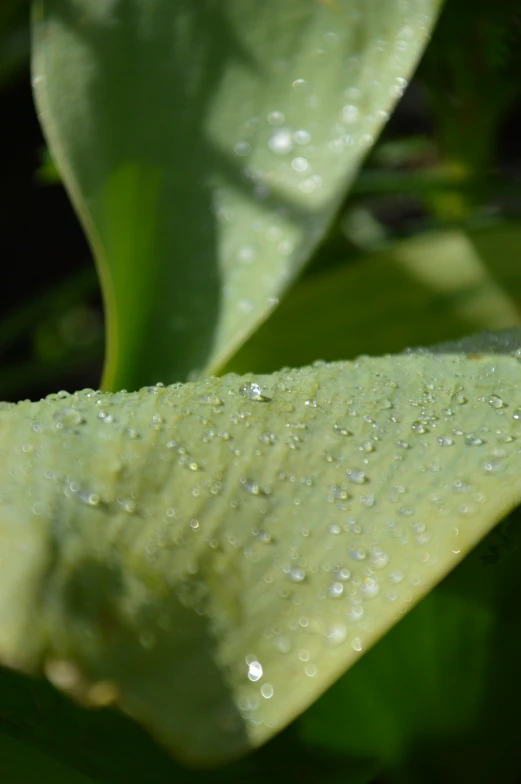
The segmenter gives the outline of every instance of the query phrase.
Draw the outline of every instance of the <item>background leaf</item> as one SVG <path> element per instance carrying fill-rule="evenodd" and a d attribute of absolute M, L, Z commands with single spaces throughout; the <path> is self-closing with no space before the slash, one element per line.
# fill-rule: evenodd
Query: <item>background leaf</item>
<path fill-rule="evenodd" d="M 145 780 L 151 784 L 201 784 L 252 781 L 261 784 L 267 780 L 283 782 L 294 776 L 305 782 L 313 782 L 325 775 L 330 782 L 344 782 L 348 770 L 349 784 L 365 784 L 373 778 L 378 767 L 373 761 L 351 757 L 330 751 L 327 756 L 301 743 L 294 727 L 289 727 L 270 743 L 244 758 L 224 766 L 220 770 L 200 771 L 185 768 L 177 763 L 134 722 L 120 713 L 109 709 L 85 710 L 58 691 L 47 681 L 22 675 L 13 671 L 0 668 L 0 726 L 3 732 L 16 739 L 30 751 L 36 749 L 88 775 L 98 784 L 141 784 Z"/>
<path fill-rule="evenodd" d="M 357 0 L 287 0 L 266 7 L 252 0 L 197 3 L 163 0 L 129 3 L 85 0 L 65 6 L 56 0 L 36 2 L 34 77 L 37 100 L 51 148 L 95 250 L 103 285 L 108 323 L 108 355 L 104 384 L 111 388 L 134 388 L 160 379 L 167 382 L 217 368 L 269 313 L 321 238 L 361 160 L 405 86 L 434 22 L 440 0 L 377 1 Z"/>
<path fill-rule="evenodd" d="M 307 276 L 295 286 L 268 321 L 250 338 L 228 364 L 228 370 L 241 373 L 247 371 L 270 372 L 292 363 L 307 364 L 318 358 L 329 361 L 341 358 L 352 358 L 362 354 L 375 354 L 400 351 L 407 347 L 462 337 L 477 329 L 501 329 L 519 324 L 521 296 L 521 274 L 519 268 L 520 224 L 514 222 L 473 232 L 458 230 L 430 232 L 387 245 L 382 251 L 363 255 L 351 262 Z"/>
<path fill-rule="evenodd" d="M 29 56 L 29 43 L 30 39 L 29 28 L 29 0 L 3 0 L 0 10 L 0 89 L 25 64 Z"/>
<path fill-rule="evenodd" d="M 2 411 L 1 531 L 0 654 L 4 663 L 44 671 L 53 682 L 85 703 L 101 706 L 117 702 L 179 756 L 200 765 L 226 760 L 262 743 L 308 705 L 444 576 L 521 497 L 518 391 L 521 371 L 518 331 L 500 337 L 413 354 L 321 366 L 256 378 L 231 376 L 168 388 L 152 387 L 133 394 L 63 393 L 34 404 L 7 405 Z"/>
<path fill-rule="evenodd" d="M 18 784 L 32 784 L 36 781 L 46 784 L 90 784 L 94 784 L 93 780 L 88 778 L 52 759 L 36 751 L 32 748 L 4 734 L 0 734 L 0 773 L 4 781 L 14 781 Z"/>

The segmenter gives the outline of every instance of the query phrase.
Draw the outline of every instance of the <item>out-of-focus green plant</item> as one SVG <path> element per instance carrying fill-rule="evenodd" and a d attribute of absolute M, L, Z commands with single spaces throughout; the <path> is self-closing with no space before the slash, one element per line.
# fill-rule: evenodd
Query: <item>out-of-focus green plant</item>
<path fill-rule="evenodd" d="M 29 25 L 29 0 L 4 0 L 0 9 L 0 88 L 13 76 L 28 59 L 30 42 Z"/>

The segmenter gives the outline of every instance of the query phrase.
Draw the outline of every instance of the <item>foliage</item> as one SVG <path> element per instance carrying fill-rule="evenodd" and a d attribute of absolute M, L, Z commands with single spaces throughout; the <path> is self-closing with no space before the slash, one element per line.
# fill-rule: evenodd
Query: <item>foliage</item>
<path fill-rule="evenodd" d="M 43 154 L 39 190 L 49 195 L 63 179 L 92 245 L 103 289 L 107 327 L 106 390 L 199 378 L 195 384 L 147 387 L 138 393 L 64 393 L 2 409 L 0 656 L 4 664 L 47 676 L 53 684 L 2 670 L 0 738 L 4 779 L 103 782 L 299 779 L 368 782 L 518 780 L 515 740 L 519 732 L 518 511 L 504 518 L 519 502 L 519 331 L 443 344 L 478 330 L 518 327 L 520 224 L 505 122 L 520 89 L 515 47 L 518 22 L 514 3 L 448 2 L 413 82 L 376 145 L 376 138 L 405 89 L 437 18 L 437 1 L 288 0 L 265 6 L 249 0 L 190 2 L 35 2 L 33 83 L 52 157 Z M 0 322 L 4 397 L 16 397 L 98 357 L 101 333 L 92 298 L 97 283 L 87 268 L 14 310 Z M 27 54 L 26 3 L 10 0 L 0 12 L 0 80 L 12 85 Z M 304 710 L 300 718 L 260 750 L 213 773 L 196 773 L 179 766 L 134 723 L 111 709 L 116 703 L 178 757 L 198 767 L 225 761 L 263 743 Z M 353 361 L 279 372 L 278 368 L 340 359 Z M 23 340 L 31 347 L 26 361 L 12 360 Z M 90 712 L 69 702 L 56 688 L 98 711 Z M 434 344 L 431 349 L 398 354 L 408 345 Z"/>

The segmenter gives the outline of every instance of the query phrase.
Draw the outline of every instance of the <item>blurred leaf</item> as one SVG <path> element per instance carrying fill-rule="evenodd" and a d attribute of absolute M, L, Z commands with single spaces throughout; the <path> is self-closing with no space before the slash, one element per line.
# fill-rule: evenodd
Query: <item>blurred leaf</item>
<path fill-rule="evenodd" d="M 29 0 L 3 0 L 0 9 L 0 89 L 23 64 L 27 64 L 29 59 Z"/>
<path fill-rule="evenodd" d="M 46 756 L 9 736 L 0 733 L 0 777 L 3 782 L 16 782 L 16 784 L 58 784 L 94 784 L 93 780 L 84 776 L 77 772 Z"/>
<path fill-rule="evenodd" d="M 130 719 L 112 710 L 86 711 L 58 692 L 45 680 L 26 677 L 13 671 L 0 669 L 0 729 L 27 745 L 80 770 L 103 784 L 184 784 L 242 784 L 246 781 L 256 784 L 264 784 L 267 780 L 282 784 L 294 779 L 312 784 L 324 777 L 333 784 L 345 783 L 345 770 L 349 769 L 349 784 L 366 784 L 374 778 L 378 769 L 376 763 L 330 752 L 326 755 L 303 745 L 291 726 L 273 741 L 242 760 L 229 764 L 216 771 L 193 771 L 180 766 Z"/>
<path fill-rule="evenodd" d="M 80 270 L 75 275 L 60 281 L 57 285 L 37 294 L 3 316 L 0 322 L 0 351 L 4 351 L 16 341 L 34 330 L 45 320 L 57 319 L 97 291 L 97 282 L 94 270 L 89 267 Z"/>
<path fill-rule="evenodd" d="M 61 177 L 47 147 L 42 152 L 40 165 L 37 173 L 38 179 L 43 185 L 53 185 L 61 183 Z"/>
<path fill-rule="evenodd" d="M 62 387 L 73 387 L 78 373 L 83 372 L 92 364 L 93 368 L 91 377 L 95 379 L 99 374 L 96 369 L 101 365 L 103 350 L 103 342 L 100 335 L 90 344 L 79 349 L 72 347 L 57 356 L 51 357 L 47 355 L 44 359 L 32 357 L 3 365 L 0 380 L 0 400 L 18 400 L 21 395 L 34 394 L 35 389 L 40 397 L 42 387 L 50 388 L 59 381 Z"/>
<path fill-rule="evenodd" d="M 519 393 L 521 332 L 515 331 L 420 353 L 320 366 L 268 376 L 211 378 L 195 384 L 149 387 L 138 393 L 54 395 L 38 403 L 24 402 L 1 409 L 0 533 L 0 655 L 4 663 L 28 670 L 44 670 L 53 683 L 88 705 L 101 706 L 116 702 L 180 757 L 200 766 L 225 761 L 263 743 L 309 704 L 439 581 L 521 498 Z"/>
<path fill-rule="evenodd" d="M 0 41 L 0 88 L 25 64 L 29 62 L 29 49 L 30 39 L 28 23 L 16 27 L 8 32 Z"/>
<path fill-rule="evenodd" d="M 521 41 L 521 20 L 518 0 L 502 0 L 493 4 L 486 0 L 452 0 L 441 15 L 432 44 L 428 49 L 419 71 L 419 78 L 428 88 L 431 107 L 435 114 L 436 136 L 443 157 L 456 162 L 471 173 L 485 173 L 495 157 L 498 133 L 506 113 L 521 93 L 521 61 L 518 54 Z"/>
<path fill-rule="evenodd" d="M 118 2 L 35 0 L 34 79 L 37 100 L 50 147 L 95 250 L 104 290 L 108 324 L 108 351 L 104 386 L 131 389 L 160 379 L 167 382 L 218 368 L 268 314 L 322 237 L 360 163 L 404 88 L 432 27 L 441 0 L 284 0 L 266 5 L 252 0 L 227 0 L 221 3 L 160 0 Z"/>
<path fill-rule="evenodd" d="M 456 338 L 478 329 L 500 329 L 519 324 L 521 308 L 521 269 L 518 261 L 521 244 L 521 224 L 513 223 L 486 230 L 466 233 L 457 230 L 430 233 L 392 244 L 380 252 L 364 256 L 358 262 L 305 278 L 297 284 L 270 319 L 253 335 L 228 365 L 228 370 L 239 372 L 269 372 L 291 364 L 307 364 L 318 358 L 328 360 L 399 351 L 409 346 Z"/>
<path fill-rule="evenodd" d="M 379 774 L 378 782 L 452 782 L 471 781 L 475 784 L 500 781 L 504 784 L 518 781 L 521 770 L 518 741 L 521 725 L 521 679 L 519 675 L 519 661 L 521 653 L 521 630 L 519 625 L 521 548 L 521 516 L 518 510 L 503 523 L 365 657 L 313 706 L 303 716 L 299 723 L 301 735 L 306 742 L 328 751 L 367 755 L 388 770 Z M 346 707 L 355 721 L 346 720 Z"/>

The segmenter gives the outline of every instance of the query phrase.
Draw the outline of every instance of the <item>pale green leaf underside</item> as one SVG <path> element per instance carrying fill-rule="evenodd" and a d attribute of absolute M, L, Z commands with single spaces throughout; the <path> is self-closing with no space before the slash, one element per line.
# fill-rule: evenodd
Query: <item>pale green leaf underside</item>
<path fill-rule="evenodd" d="M 243 0 L 200 1 L 140 0 L 134 2 L 86 0 L 36 0 L 33 76 L 37 101 L 49 144 L 95 249 L 103 285 L 108 323 L 108 353 L 104 384 L 112 389 L 135 388 L 147 382 L 184 380 L 190 374 L 219 367 L 271 311 L 322 236 L 361 161 L 403 91 L 432 28 L 441 0 L 278 0 L 277 4 Z"/>
<path fill-rule="evenodd" d="M 231 376 L 184 385 L 111 395 L 88 391 L 38 402 L 5 406 L 0 413 L 1 442 L 0 499 L 0 658 L 9 665 L 45 672 L 56 683 L 86 703 L 103 704 L 115 700 L 180 757 L 200 766 L 224 760 L 262 743 L 308 705 L 426 593 L 521 497 L 520 408 L 521 363 L 509 353 L 520 345 L 515 333 L 470 346 L 441 347 L 437 351 L 318 366 L 256 378 Z"/>

